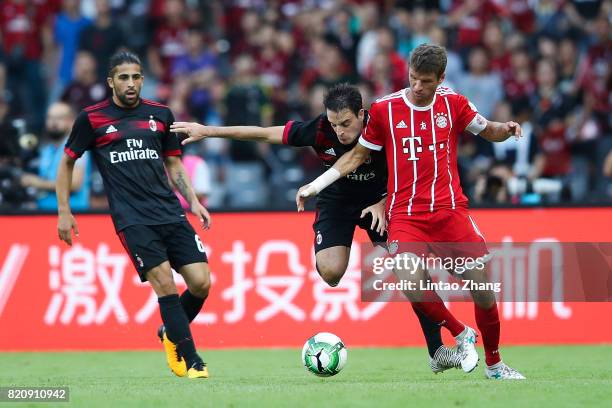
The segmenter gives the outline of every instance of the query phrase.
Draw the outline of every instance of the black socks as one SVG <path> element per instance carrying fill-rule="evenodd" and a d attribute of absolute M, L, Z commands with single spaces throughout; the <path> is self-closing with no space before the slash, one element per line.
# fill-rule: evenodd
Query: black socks
<path fill-rule="evenodd" d="M 161 317 L 165 327 L 169 340 L 175 343 L 179 352 L 185 359 L 188 367 L 201 360 L 196 351 L 189 326 L 189 321 L 177 294 L 158 297 Z"/>
<path fill-rule="evenodd" d="M 184 310 L 186 315 L 189 322 L 192 322 L 198 314 L 202 308 L 204 301 L 204 299 L 194 296 L 187 288 L 180 297 L 180 302 Z"/>
<path fill-rule="evenodd" d="M 434 355 L 438 348 L 443 345 L 441 337 L 441 327 L 437 324 L 428 319 L 424 314 L 413 305 L 413 309 L 418 318 L 424 335 L 426 340 L 429 355 L 433 358 Z"/>

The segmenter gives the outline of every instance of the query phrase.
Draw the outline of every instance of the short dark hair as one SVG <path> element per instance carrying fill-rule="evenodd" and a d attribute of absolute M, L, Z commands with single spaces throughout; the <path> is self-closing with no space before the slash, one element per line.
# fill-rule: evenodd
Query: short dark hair
<path fill-rule="evenodd" d="M 132 52 L 123 50 L 124 51 L 119 51 L 114 54 L 110 59 L 108 71 L 108 76 L 112 78 L 115 72 L 117 66 L 124 64 L 136 64 L 142 67 L 142 64 L 138 56 Z"/>
<path fill-rule="evenodd" d="M 414 49 L 410 58 L 410 69 L 420 73 L 435 73 L 439 79 L 443 75 L 447 64 L 446 48 L 437 45 L 423 44 Z"/>
<path fill-rule="evenodd" d="M 363 107 L 362 97 L 360 91 L 356 86 L 346 83 L 342 83 L 337 85 L 336 85 L 329 89 L 323 101 L 325 108 L 334 112 L 339 112 L 344 109 L 349 109 L 357 116 Z"/>

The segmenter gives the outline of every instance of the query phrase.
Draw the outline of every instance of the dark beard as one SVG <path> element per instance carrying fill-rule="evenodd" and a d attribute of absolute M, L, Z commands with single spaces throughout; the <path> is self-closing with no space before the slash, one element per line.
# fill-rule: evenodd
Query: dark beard
<path fill-rule="evenodd" d="M 132 107 L 136 106 L 139 102 L 139 96 L 138 94 L 134 102 L 135 103 L 130 104 L 125 94 L 121 95 L 118 94 L 116 95 L 120 102 L 126 107 Z"/>

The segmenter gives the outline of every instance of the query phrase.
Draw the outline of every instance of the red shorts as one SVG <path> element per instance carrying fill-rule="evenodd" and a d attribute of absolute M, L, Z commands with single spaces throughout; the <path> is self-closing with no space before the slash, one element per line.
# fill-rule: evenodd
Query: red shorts
<path fill-rule="evenodd" d="M 441 257 L 449 256 L 478 257 L 488 254 L 486 243 L 483 236 L 465 208 L 458 208 L 454 209 L 442 209 L 432 212 L 416 213 L 410 216 L 395 216 L 388 224 L 388 246 L 391 256 L 397 253 L 410 252 L 420 256 L 432 252 Z"/>

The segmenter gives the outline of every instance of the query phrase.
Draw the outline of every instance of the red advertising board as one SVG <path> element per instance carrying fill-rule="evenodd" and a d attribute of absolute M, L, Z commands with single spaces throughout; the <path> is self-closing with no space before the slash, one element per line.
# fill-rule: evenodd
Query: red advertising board
<path fill-rule="evenodd" d="M 199 234 L 206 247 L 213 276 L 211 295 L 191 327 L 199 347 L 296 347 L 316 331 L 333 331 L 351 346 L 423 345 L 419 326 L 408 303 L 361 303 L 360 298 L 360 260 L 358 243 L 367 239 L 363 232 L 356 233 L 350 265 L 340 285 L 331 289 L 319 278 L 314 267 L 312 222 L 314 214 L 276 213 L 238 213 L 234 214 L 213 214 L 213 229 Z M 0 350 L 52 350 L 147 349 L 158 348 L 155 333 L 160 321 L 156 297 L 148 285 L 141 283 L 114 231 L 110 218 L 104 215 L 81 215 L 77 217 L 80 234 L 72 248 L 58 241 L 55 216 L 0 216 Z M 612 343 L 612 326 L 592 324 L 595 319 L 612 314 L 612 303 L 542 303 L 507 302 L 499 304 L 502 321 L 502 344 Z M 493 242 L 507 241 L 526 242 L 551 239 L 565 242 L 612 241 L 612 208 L 574 208 L 570 209 L 534 209 L 474 210 L 472 215 L 487 240 Z M 473 306 L 467 302 L 449 305 L 458 318 L 474 325 Z M 180 276 L 175 275 L 181 291 L 185 287 Z"/>

